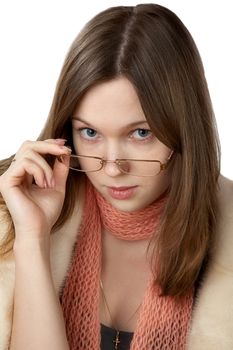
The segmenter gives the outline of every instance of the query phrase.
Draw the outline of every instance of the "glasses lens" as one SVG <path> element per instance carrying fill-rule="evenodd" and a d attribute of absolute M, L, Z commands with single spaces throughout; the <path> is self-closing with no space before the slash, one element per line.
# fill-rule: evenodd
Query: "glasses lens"
<path fill-rule="evenodd" d="M 154 176 L 160 173 L 160 163 L 159 161 L 155 161 L 133 160 L 118 160 L 118 165 L 121 171 L 125 173 L 137 176 Z"/>
<path fill-rule="evenodd" d="M 80 171 L 87 172 L 97 171 L 101 169 L 102 166 L 101 161 L 100 159 L 92 157 L 84 156 L 79 156 L 71 155 L 70 160 L 70 168 L 74 170 Z"/>

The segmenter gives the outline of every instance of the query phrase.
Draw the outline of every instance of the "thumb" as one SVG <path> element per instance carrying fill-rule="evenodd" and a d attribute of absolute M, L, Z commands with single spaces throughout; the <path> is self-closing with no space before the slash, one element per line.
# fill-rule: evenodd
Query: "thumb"
<path fill-rule="evenodd" d="M 60 159 L 56 158 L 53 169 L 55 184 L 55 189 L 61 192 L 64 192 L 66 187 L 66 182 L 69 171 L 70 156 L 68 155 L 63 155 L 59 158 Z"/>

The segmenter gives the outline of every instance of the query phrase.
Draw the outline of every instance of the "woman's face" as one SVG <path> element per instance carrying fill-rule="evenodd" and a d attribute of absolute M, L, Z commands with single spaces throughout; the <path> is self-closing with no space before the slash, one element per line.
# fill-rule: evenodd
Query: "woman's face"
<path fill-rule="evenodd" d="M 120 158 L 135 159 L 154 159 L 166 163 L 172 151 L 157 139 L 155 135 L 151 132 L 142 109 L 134 87 L 126 78 L 121 77 L 110 81 L 102 83 L 91 88 L 84 96 L 81 102 L 76 109 L 72 117 L 73 137 L 73 141 L 76 154 L 91 156 L 97 156 L 109 161 L 113 161 Z M 158 175 L 149 177 L 139 176 L 135 176 L 121 172 L 115 163 L 109 162 L 99 171 L 86 173 L 89 179 L 94 186 L 103 196 L 110 203 L 119 210 L 129 212 L 144 208 L 150 204 L 164 192 L 170 183 L 171 171 L 169 168 L 160 172 Z M 137 162 L 134 172 L 138 169 L 140 173 L 147 174 L 150 169 L 150 165 Z M 80 161 L 80 165 L 84 168 L 85 164 Z M 127 171 L 130 171 L 130 165 L 127 164 Z"/>

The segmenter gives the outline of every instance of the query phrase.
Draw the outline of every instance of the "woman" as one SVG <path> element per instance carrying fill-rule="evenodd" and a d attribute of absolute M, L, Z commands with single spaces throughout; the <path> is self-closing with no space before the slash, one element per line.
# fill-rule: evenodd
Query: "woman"
<path fill-rule="evenodd" d="M 231 244 L 232 218 L 230 214 L 232 206 L 232 182 L 219 175 L 219 147 L 212 108 L 200 56 L 190 34 L 174 13 L 159 5 L 144 4 L 133 7 L 117 7 L 108 9 L 95 17 L 87 24 L 71 46 L 62 70 L 48 120 L 38 140 L 25 142 L 14 156 L 1 162 L 0 190 L 2 195 L 1 202 L 1 266 L 2 292 L 1 349 L 89 349 L 231 349 L 233 345 L 232 327 L 233 315 L 230 305 L 232 298 L 233 261 Z"/>

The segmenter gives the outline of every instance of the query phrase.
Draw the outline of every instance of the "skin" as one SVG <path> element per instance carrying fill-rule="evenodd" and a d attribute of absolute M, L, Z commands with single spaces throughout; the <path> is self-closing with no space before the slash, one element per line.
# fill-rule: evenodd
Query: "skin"
<path fill-rule="evenodd" d="M 93 156 L 98 156 L 108 160 L 113 161 L 118 158 L 155 159 L 159 160 L 163 163 L 166 162 L 172 151 L 157 139 L 151 132 L 134 87 L 126 78 L 122 77 L 92 87 L 86 94 L 74 112 L 72 121 L 73 129 L 73 141 L 75 150 L 77 154 Z M 122 173 L 118 168 L 116 164 L 109 162 L 100 171 L 87 173 L 88 177 L 97 190 L 117 209 L 128 212 L 138 210 L 144 208 L 150 204 L 164 192 L 170 183 L 170 170 L 161 171 L 158 175 L 151 177 L 140 177 Z M 119 188 L 120 187 L 133 187 L 135 188 L 131 190 L 132 194 L 129 198 L 117 199 L 112 196 L 109 187 Z"/>
<path fill-rule="evenodd" d="M 111 161 L 120 158 L 157 159 L 165 163 L 172 151 L 157 139 L 151 132 L 134 88 L 126 78 L 121 77 L 91 88 L 85 95 L 73 114 L 73 141 L 76 153 L 99 156 Z M 40 238 L 48 234 L 59 216 L 65 196 L 65 187 L 68 171 L 70 150 L 64 146 L 65 140 L 59 139 L 55 140 L 51 139 L 43 141 L 25 141 L 16 154 L 15 160 L 0 178 L 0 190 L 5 200 L 13 220 L 16 232 L 16 239 Z M 115 163 L 110 162 L 104 165 L 103 170 L 86 174 L 99 192 L 116 208 L 123 211 L 133 211 L 141 209 L 150 204 L 164 192 L 169 185 L 171 176 L 169 168 L 152 177 L 140 177 L 121 173 Z M 108 187 L 133 187 L 131 195 L 125 199 L 114 199 Z M 63 164 L 56 160 L 54 168 L 50 167 L 43 157 L 46 153 L 56 156 L 65 155 Z M 20 237 L 17 232 L 21 232 Z"/>
<path fill-rule="evenodd" d="M 15 267 L 15 277 L 13 321 L 10 345 L 9 350 L 28 349 L 68 350 L 69 348 L 60 304 L 54 286 L 50 262 L 50 232 L 60 213 L 65 195 L 65 186 L 69 168 L 69 157 L 64 157 L 64 163 L 56 161 L 55 165 L 52 170 L 42 156 L 47 153 L 55 156 L 64 155 L 69 155 L 70 151 L 64 146 L 65 140 L 25 141 L 16 154 L 15 159 L 7 170 L 0 178 L 0 190 L 12 217 L 15 230 L 15 239 L 13 248 Z"/>
<path fill-rule="evenodd" d="M 11 337 L 10 350 L 27 349 L 36 349 L 64 350 L 69 348 L 60 304 L 55 291 L 50 262 L 50 231 L 60 214 L 64 200 L 67 176 L 69 171 L 69 160 L 70 150 L 64 146 L 65 140 L 59 139 L 41 141 L 25 141 L 15 155 L 15 160 L 0 178 L 0 190 L 12 217 L 15 230 L 14 252 L 15 266 L 15 284 L 13 326 Z M 118 158 L 158 159 L 164 163 L 172 152 L 151 134 L 133 86 L 123 77 L 90 89 L 74 112 L 73 125 L 73 134 L 75 150 L 87 154 L 99 156 L 112 161 Z M 102 278 L 113 314 L 119 326 L 125 327 L 124 320 L 133 313 L 138 306 L 144 292 L 149 269 L 145 257 L 146 242 L 129 244 L 122 242 L 103 232 L 103 256 L 104 262 Z M 101 171 L 88 174 L 89 179 L 97 189 L 114 207 L 124 211 L 132 211 L 144 208 L 162 194 L 170 182 L 169 169 L 154 177 L 138 177 L 122 174 L 114 163 L 108 163 Z M 115 199 L 109 191 L 109 187 L 134 187 L 127 199 Z M 52 170 L 44 158 L 45 153 L 56 156 L 65 155 L 62 162 L 56 161 Z M 87 128 L 97 131 L 97 141 L 83 141 Z M 103 323 L 108 324 L 102 303 L 100 309 L 100 318 Z M 132 319 L 127 326 L 129 330 L 133 330 L 136 322 Z M 135 262 L 139 268 L 135 274 Z M 117 290 L 116 280 L 121 282 Z M 121 301 L 126 300 L 126 304 Z"/>
<path fill-rule="evenodd" d="M 172 151 L 156 138 L 156 135 L 152 135 L 134 88 L 126 78 L 119 78 L 108 82 L 97 85 L 87 92 L 73 114 L 73 141 L 76 154 L 102 157 L 109 161 L 113 161 L 118 158 L 157 159 L 165 163 Z M 150 273 L 149 257 L 151 252 L 147 255 L 148 240 L 142 240 L 133 242 L 118 239 L 110 232 L 102 231 L 102 266 L 101 277 L 104 287 L 105 294 L 111 311 L 111 318 L 102 297 L 100 303 L 100 321 L 105 325 L 128 331 L 135 331 L 139 307 L 143 299 Z M 108 162 L 101 171 L 86 173 L 90 180 L 99 192 L 116 208 L 121 211 L 130 212 L 145 208 L 160 196 L 166 189 L 170 182 L 171 176 L 169 168 L 158 175 L 153 177 L 139 177 L 121 173 L 115 163 Z M 122 199 L 113 198 L 107 187 L 136 186 L 129 197 Z M 114 319 L 114 326 L 111 320 Z"/>
<path fill-rule="evenodd" d="M 56 160 L 53 170 L 43 158 L 43 154 L 50 154 L 56 156 L 70 154 L 70 150 L 64 146 L 65 140 L 61 139 L 55 140 L 51 139 L 43 141 L 25 141 L 15 155 L 15 161 L 13 161 L 8 169 L 0 178 L 0 190 L 11 214 L 13 220 L 16 233 L 16 241 L 20 240 L 29 239 L 45 238 L 60 214 L 65 194 L 65 185 L 69 169 L 69 157 L 64 157 L 64 162 L 62 163 Z"/>

